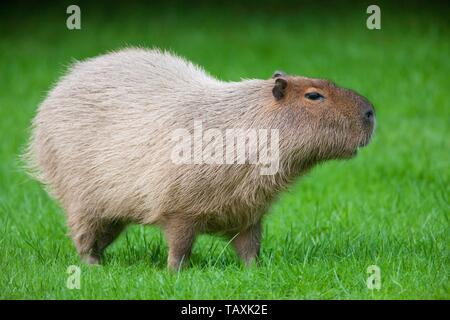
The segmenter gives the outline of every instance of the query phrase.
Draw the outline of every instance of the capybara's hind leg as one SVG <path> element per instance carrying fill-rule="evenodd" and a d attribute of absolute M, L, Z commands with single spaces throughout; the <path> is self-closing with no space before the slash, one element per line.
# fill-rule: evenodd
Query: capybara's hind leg
<path fill-rule="evenodd" d="M 79 255 L 82 260 L 90 264 L 100 264 L 102 254 L 105 248 L 114 241 L 123 229 L 125 225 L 119 222 L 104 221 L 103 219 L 99 219 L 95 220 L 85 216 L 79 215 L 69 215 L 69 226 L 71 234 Z"/>
<path fill-rule="evenodd" d="M 259 254 L 260 249 L 261 235 L 261 224 L 260 222 L 255 225 L 247 229 L 240 232 L 233 240 L 233 245 L 236 251 L 239 256 L 244 262 L 246 266 L 250 266 L 257 258 Z"/>
<path fill-rule="evenodd" d="M 100 257 L 96 254 L 95 249 L 99 227 L 99 223 L 91 219 L 87 219 L 85 216 L 74 214 L 69 214 L 68 222 L 71 235 L 79 255 L 82 260 L 90 264 L 100 264 Z"/>
<path fill-rule="evenodd" d="M 102 224 L 97 233 L 97 239 L 94 245 L 92 252 L 93 255 L 101 258 L 104 251 L 120 234 L 123 230 L 125 228 L 126 224 L 122 222 L 113 221 Z"/>
<path fill-rule="evenodd" d="M 194 229 L 192 223 L 181 218 L 176 218 L 174 217 L 164 223 L 163 227 L 167 240 L 169 249 L 168 258 L 168 266 L 169 270 L 174 271 L 179 270 L 182 266 L 186 264 L 190 256 L 193 243 L 195 239 L 196 234 Z"/>

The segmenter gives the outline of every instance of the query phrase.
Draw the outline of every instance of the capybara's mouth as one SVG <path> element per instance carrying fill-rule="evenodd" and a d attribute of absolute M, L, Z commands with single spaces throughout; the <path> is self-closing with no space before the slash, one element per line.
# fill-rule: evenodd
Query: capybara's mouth
<path fill-rule="evenodd" d="M 355 156 L 356 156 L 359 150 L 366 147 L 370 142 L 371 140 L 371 136 L 368 136 L 359 143 L 357 147 L 354 148 L 352 155 Z"/>
<path fill-rule="evenodd" d="M 371 130 L 363 136 L 358 145 L 356 149 L 363 148 L 365 147 L 371 142 L 373 134 L 374 134 L 375 127 L 373 125 L 371 129 Z"/>
<path fill-rule="evenodd" d="M 371 138 L 370 140 L 370 137 L 368 138 L 363 141 L 361 141 L 356 149 L 357 150 L 361 148 L 363 148 L 367 146 L 370 142 Z"/>
<path fill-rule="evenodd" d="M 360 147 L 356 148 L 350 152 L 349 151 L 348 158 L 350 159 L 356 157 L 358 153 L 359 148 Z"/>
<path fill-rule="evenodd" d="M 357 156 L 359 150 L 365 147 L 370 143 L 371 139 L 371 135 L 369 135 L 369 136 L 362 140 L 358 145 L 351 149 L 346 152 L 344 156 L 346 158 L 352 158 Z"/>

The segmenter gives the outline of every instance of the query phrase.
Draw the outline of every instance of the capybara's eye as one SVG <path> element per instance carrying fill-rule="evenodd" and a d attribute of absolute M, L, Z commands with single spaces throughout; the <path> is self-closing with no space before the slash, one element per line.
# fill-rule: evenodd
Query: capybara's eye
<path fill-rule="evenodd" d="M 317 92 L 309 92 L 311 93 L 307 93 L 306 92 L 305 97 L 311 100 L 320 100 L 324 99 L 324 96 Z"/>

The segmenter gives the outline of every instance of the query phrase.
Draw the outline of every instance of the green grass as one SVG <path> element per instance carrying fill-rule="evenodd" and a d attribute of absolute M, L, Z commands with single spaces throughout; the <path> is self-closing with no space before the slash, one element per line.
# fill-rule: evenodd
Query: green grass
<path fill-rule="evenodd" d="M 348 7 L 335 3 L 330 4 L 328 10 L 315 2 L 286 7 L 268 4 L 257 10 L 250 9 L 255 5 L 192 9 L 139 8 L 133 1 L 129 7 L 115 10 L 82 7 L 82 31 L 68 31 L 65 27 L 65 8 L 63 4 L 35 15 L 14 12 L 1 15 L 0 31 L 0 298 L 96 299 L 100 298 L 185 299 L 251 299 L 256 298 L 273 299 L 359 299 L 450 298 L 449 265 L 450 95 L 448 89 L 450 73 L 448 7 L 426 6 L 399 7 L 382 5 L 382 31 L 370 31 L 365 28 L 365 3 L 356 3 Z M 166 272 L 167 247 L 160 231 L 154 227 L 132 226 L 108 249 L 103 267 L 82 266 L 66 233 L 64 213 L 36 182 L 30 180 L 19 167 L 18 156 L 27 139 L 29 125 L 39 103 L 70 62 L 128 45 L 168 48 L 196 62 L 221 79 L 268 78 L 274 70 L 281 69 L 294 74 L 330 78 L 367 96 L 376 105 L 378 125 L 373 143 L 353 160 L 323 164 L 298 181 L 274 203 L 264 224 L 261 264 L 258 268 L 244 269 L 224 240 L 207 236 L 200 237 L 194 248 L 191 267 L 178 274 Z M 381 267 L 381 290 L 369 290 L 366 285 L 367 269 L 371 264 Z M 69 290 L 66 286 L 68 265 L 81 265 L 81 289 Z"/>

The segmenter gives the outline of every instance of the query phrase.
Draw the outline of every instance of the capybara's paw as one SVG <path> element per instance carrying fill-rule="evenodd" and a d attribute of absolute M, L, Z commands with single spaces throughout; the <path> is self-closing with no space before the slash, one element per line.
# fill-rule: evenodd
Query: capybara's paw
<path fill-rule="evenodd" d="M 99 256 L 90 254 L 91 255 L 87 255 L 81 259 L 87 264 L 97 266 L 101 265 L 101 258 Z"/>
<path fill-rule="evenodd" d="M 180 261 L 176 262 L 168 262 L 167 267 L 170 272 L 176 272 L 181 271 L 181 270 L 186 268 L 187 267 L 187 263 L 184 263 Z"/>

